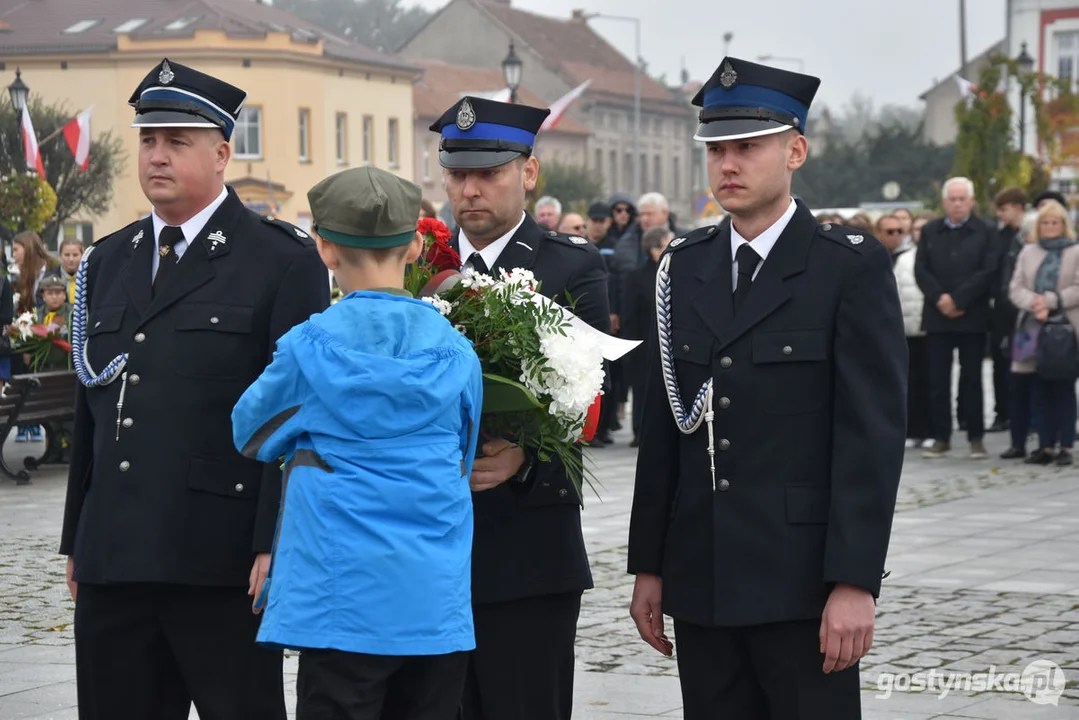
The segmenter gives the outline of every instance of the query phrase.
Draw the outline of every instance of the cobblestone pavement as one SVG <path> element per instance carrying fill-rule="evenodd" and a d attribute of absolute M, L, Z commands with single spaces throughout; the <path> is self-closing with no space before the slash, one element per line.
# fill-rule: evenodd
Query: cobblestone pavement
<path fill-rule="evenodd" d="M 862 665 L 864 717 L 878 720 L 936 718 L 1079 719 L 1079 471 L 966 459 L 959 444 L 951 459 L 924 461 L 916 450 L 908 452 L 888 565 L 892 574 L 886 581 L 879 605 L 875 647 Z M 75 719 L 72 604 L 63 583 L 63 559 L 54 554 L 62 511 L 64 480 L 60 471 L 38 472 L 35 484 L 24 488 L 0 481 L 0 718 Z M 597 587 L 585 595 L 579 629 L 576 717 L 586 720 L 612 720 L 647 717 L 681 717 L 675 661 L 660 656 L 639 640 L 627 612 L 633 579 L 625 574 L 625 548 L 635 455 L 623 433 L 615 447 L 591 452 L 600 495 L 587 497 L 583 520 Z M 904 691 L 903 674 L 922 672 L 996 673 L 1020 672 L 1034 659 L 1056 662 L 1068 681 L 1058 705 L 1036 704 L 1019 692 L 951 690 L 947 693 Z M 990 450 L 999 453 L 1007 439 L 1000 434 L 987 437 Z M 896 674 L 895 692 L 882 698 L 888 674 Z M 296 658 L 285 661 L 291 689 Z"/>

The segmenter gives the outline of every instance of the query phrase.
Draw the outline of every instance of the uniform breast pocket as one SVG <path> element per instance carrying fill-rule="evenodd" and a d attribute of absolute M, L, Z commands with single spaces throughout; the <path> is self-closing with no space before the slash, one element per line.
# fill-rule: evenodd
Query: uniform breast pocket
<path fill-rule="evenodd" d="M 768 413 L 785 414 L 798 414 L 818 411 L 827 401 L 831 391 L 831 382 L 827 336 L 824 330 L 759 331 L 752 339 L 752 358 L 764 408 Z"/>
<path fill-rule="evenodd" d="M 186 377 L 200 379 L 236 379 L 247 369 L 246 359 L 252 353 L 253 306 L 228 306 L 213 304 L 189 304 L 178 309 L 182 312 L 176 323 L 179 339 L 177 374 Z"/>
<path fill-rule="evenodd" d="M 94 372 L 99 373 L 114 359 L 126 350 L 124 339 L 120 333 L 126 308 L 122 306 L 93 309 L 88 314 L 85 334 L 87 345 L 87 356 Z"/>
<path fill-rule="evenodd" d="M 700 389 L 712 376 L 711 365 L 715 340 L 711 335 L 689 330 L 674 328 L 671 335 L 671 352 L 676 370 L 683 403 L 687 405 L 693 403 Z"/>

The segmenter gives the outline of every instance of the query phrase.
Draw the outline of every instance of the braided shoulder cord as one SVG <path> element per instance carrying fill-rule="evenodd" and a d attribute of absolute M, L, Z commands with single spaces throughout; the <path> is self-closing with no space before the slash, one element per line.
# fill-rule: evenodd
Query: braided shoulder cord
<path fill-rule="evenodd" d="M 700 389 L 695 398 L 688 414 L 681 399 L 681 394 L 675 371 L 673 354 L 671 348 L 671 283 L 668 271 L 672 255 L 668 253 L 661 260 L 656 279 L 656 299 L 658 334 L 662 373 L 671 410 L 680 431 L 685 434 L 691 434 L 697 430 L 706 418 L 706 408 L 711 409 L 713 381 L 709 379 Z"/>
<path fill-rule="evenodd" d="M 72 359 L 79 381 L 86 387 L 106 386 L 119 377 L 127 363 L 127 354 L 123 353 L 108 364 L 99 375 L 95 375 L 86 356 L 86 325 L 88 314 L 86 290 L 88 267 L 88 260 L 94 248 L 90 247 L 85 251 L 76 275 L 75 292 L 75 306 L 72 313 L 71 325 Z"/>

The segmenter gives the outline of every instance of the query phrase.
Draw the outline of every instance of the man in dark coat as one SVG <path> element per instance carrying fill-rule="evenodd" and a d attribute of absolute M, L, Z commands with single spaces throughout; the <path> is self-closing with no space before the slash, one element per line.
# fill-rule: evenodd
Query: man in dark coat
<path fill-rule="evenodd" d="M 649 367 L 629 539 L 629 571 L 637 575 L 630 612 L 643 639 L 665 655 L 674 649 L 664 633 L 663 613 L 674 617 L 685 720 L 791 720 L 860 718 L 858 661 L 869 650 L 904 452 L 907 362 L 900 306 L 888 250 L 866 233 L 830 224 L 819 225 L 806 207 L 790 198 L 792 173 L 804 163 L 809 149 L 801 131 L 819 79 L 727 57 L 693 102 L 702 108 L 696 139 L 706 141 L 710 188 L 731 219 L 673 240 L 660 261 L 657 276 L 657 330 L 651 334 Z"/>
<path fill-rule="evenodd" d="M 995 419 L 989 431 L 993 433 L 1009 429 L 1011 362 L 1011 340 L 1016 328 L 1018 311 L 1009 299 L 1009 286 L 1018 254 L 1025 243 L 1018 233 L 1026 212 L 1026 197 L 1024 191 L 1017 187 L 1003 189 L 995 198 L 996 217 L 999 223 L 996 252 L 999 258 L 999 276 L 993 286 L 992 310 L 990 333 L 990 349 L 993 362 L 993 375 L 995 410 Z"/>
<path fill-rule="evenodd" d="M 935 443 L 923 453 L 926 458 L 940 458 L 949 452 L 953 424 L 951 406 L 953 354 L 958 350 L 960 367 L 959 404 L 970 444 L 970 458 L 983 459 L 988 456 L 984 444 L 984 404 L 982 370 L 987 334 L 990 328 L 990 299 L 1000 275 L 998 241 L 995 231 L 973 214 L 974 188 L 970 179 L 957 177 L 946 180 L 942 192 L 946 216 L 929 222 L 924 226 L 915 259 L 915 278 L 925 297 L 923 320 L 929 358 L 930 414 Z"/>
<path fill-rule="evenodd" d="M 84 720 L 126 718 L 187 719 L 192 701 L 202 719 L 285 718 L 281 654 L 255 645 L 259 616 L 252 611 L 268 566 L 280 496 L 278 463 L 262 464 L 244 458 L 233 448 L 230 416 L 234 403 L 270 362 L 278 336 L 329 304 L 328 278 L 311 239 L 296 227 L 249 212 L 223 178 L 231 153 L 228 141 L 246 93 L 213 77 L 165 60 L 146 76 L 131 99 L 140 133 L 138 168 L 142 188 L 153 207 L 152 215 L 98 241 L 84 259 L 72 331 L 79 386 L 60 552 L 68 557 L 67 579 L 75 603 L 76 663 L 80 717 Z"/>
<path fill-rule="evenodd" d="M 463 703 L 463 720 L 564 720 L 571 717 L 575 636 L 582 592 L 593 586 L 583 539 L 577 491 L 560 463 L 539 461 L 532 450 L 498 438 L 486 443 L 474 465 L 471 482 L 474 493 L 473 606 L 477 646 L 471 658 Z M 610 327 L 605 263 L 598 249 L 585 238 L 543 230 L 524 209 L 526 192 L 534 188 L 540 167 L 532 152 L 535 136 L 549 111 L 465 96 L 430 127 L 441 134 L 439 160 L 444 169 L 444 186 L 460 229 L 452 241 L 466 265 L 481 272 L 529 269 L 534 273 L 543 294 L 563 304 L 567 295 L 575 301 L 575 314 L 605 333 Z"/>
<path fill-rule="evenodd" d="M 603 202 L 597 202 L 590 205 L 588 212 L 587 238 L 600 252 L 603 257 L 607 271 L 608 299 L 610 311 L 610 330 L 613 335 L 621 335 L 621 302 L 622 280 L 613 261 L 617 241 L 610 236 L 610 229 L 613 224 L 610 206 Z M 601 414 L 595 438 L 591 444 L 596 448 L 614 443 L 611 433 L 621 428 L 618 416 L 620 399 L 626 395 L 624 385 L 626 381 L 624 358 L 607 364 L 607 375 L 601 407 Z"/>

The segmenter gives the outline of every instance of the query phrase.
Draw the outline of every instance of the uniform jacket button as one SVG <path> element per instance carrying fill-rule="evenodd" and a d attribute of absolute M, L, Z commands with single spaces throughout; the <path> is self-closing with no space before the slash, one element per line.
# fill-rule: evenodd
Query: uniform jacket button
<path fill-rule="evenodd" d="M 730 449 L 730 441 L 726 439 L 721 439 L 719 443 L 719 447 L 721 451 L 726 451 Z"/>
<path fill-rule="evenodd" d="M 561 497 L 566 497 L 568 494 L 568 490 L 564 488 L 560 488 L 558 493 L 560 498 Z"/>
<path fill-rule="evenodd" d="M 134 341 L 137 343 L 142 343 L 146 340 L 146 336 L 143 332 L 138 332 L 134 337 Z"/>
<path fill-rule="evenodd" d="M 719 404 L 720 408 L 724 409 L 729 408 L 731 402 L 728 397 L 721 397 L 719 400 Z"/>
<path fill-rule="evenodd" d="M 126 428 L 131 428 L 133 425 L 133 419 L 131 418 L 125 418 L 122 423 L 123 427 Z"/>
<path fill-rule="evenodd" d="M 720 363 L 721 367 L 725 369 L 731 367 L 733 363 L 732 359 L 727 356 L 721 357 Z"/>
<path fill-rule="evenodd" d="M 134 374 L 129 377 L 128 381 L 130 385 L 138 385 L 141 379 L 138 374 Z"/>
<path fill-rule="evenodd" d="M 686 344 L 682 346 L 683 353 L 684 352 L 689 352 L 690 348 L 691 347 L 687 344 Z"/>
<path fill-rule="evenodd" d="M 791 346 L 787 345 L 782 348 L 782 353 L 785 355 L 791 355 L 793 351 L 793 349 Z"/>
<path fill-rule="evenodd" d="M 130 463 L 126 460 L 119 463 L 119 470 L 122 472 L 127 472 L 130 468 Z"/>
<path fill-rule="evenodd" d="M 718 491 L 725 492 L 729 490 L 730 484 L 727 479 L 721 479 L 718 483 Z"/>
<path fill-rule="evenodd" d="M 219 322 L 219 318 L 215 316 L 214 316 L 210 318 L 211 325 L 212 324 L 218 324 Z"/>
<path fill-rule="evenodd" d="M 242 492 L 244 489 L 244 485 L 241 483 L 237 483 L 234 488 L 237 493 Z"/>

